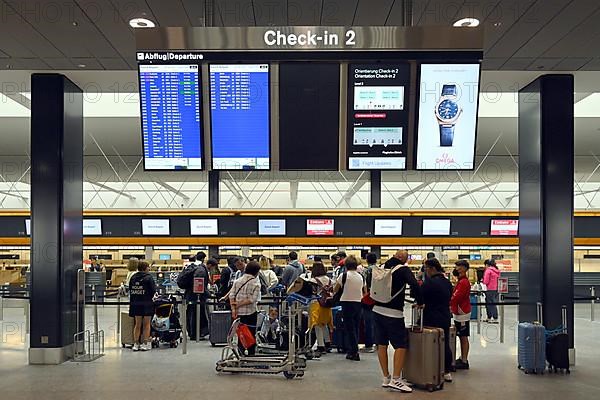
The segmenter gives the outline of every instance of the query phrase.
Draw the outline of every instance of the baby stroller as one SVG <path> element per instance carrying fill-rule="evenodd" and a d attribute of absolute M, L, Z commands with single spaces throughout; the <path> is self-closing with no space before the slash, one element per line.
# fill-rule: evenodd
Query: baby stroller
<path fill-rule="evenodd" d="M 159 348 L 161 343 L 168 343 L 170 348 L 176 348 L 182 340 L 182 326 L 180 322 L 180 315 L 176 304 L 176 300 L 174 296 L 165 295 L 161 295 L 154 300 L 155 312 L 151 324 L 152 348 Z"/>

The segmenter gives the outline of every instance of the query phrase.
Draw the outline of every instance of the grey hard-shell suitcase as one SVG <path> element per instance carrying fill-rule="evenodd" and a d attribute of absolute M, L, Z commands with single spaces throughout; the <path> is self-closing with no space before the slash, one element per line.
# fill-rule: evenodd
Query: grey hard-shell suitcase
<path fill-rule="evenodd" d="M 210 313 L 210 321 L 209 340 L 212 346 L 221 345 L 227 344 L 227 339 L 229 331 L 231 327 L 232 321 L 231 311 L 227 310 L 218 311 L 216 310 Z"/>
<path fill-rule="evenodd" d="M 134 318 L 129 316 L 129 313 L 123 310 L 120 315 L 120 327 L 121 343 L 123 347 L 129 347 L 133 346 L 134 342 L 134 334 L 133 334 L 135 322 Z"/>
<path fill-rule="evenodd" d="M 431 392 L 443 389 L 444 381 L 445 343 L 444 330 L 440 328 L 423 327 L 422 317 L 419 325 L 414 324 L 416 320 L 413 314 L 413 325 L 408 329 L 409 347 L 406 356 L 403 373 L 403 377 L 410 382 L 416 387 L 425 389 Z"/>

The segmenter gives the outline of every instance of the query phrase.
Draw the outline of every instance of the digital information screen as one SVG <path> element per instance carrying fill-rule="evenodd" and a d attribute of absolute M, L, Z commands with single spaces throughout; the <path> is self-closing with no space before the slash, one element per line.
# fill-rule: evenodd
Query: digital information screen
<path fill-rule="evenodd" d="M 218 236 L 218 219 L 190 219 L 190 235 L 201 236 Z"/>
<path fill-rule="evenodd" d="M 216 170 L 270 170 L 270 119 L 269 64 L 240 64 L 222 65 L 212 64 L 210 68 L 210 81 L 212 153 L 212 167 Z"/>
<path fill-rule="evenodd" d="M 334 219 L 307 219 L 307 228 L 306 230 L 307 236 L 334 236 Z"/>
<path fill-rule="evenodd" d="M 83 222 L 83 235 L 86 236 L 86 235 L 93 236 L 101 236 L 102 234 L 102 223 L 101 219 L 84 219 Z"/>
<path fill-rule="evenodd" d="M 25 221 L 25 225 L 26 235 L 29 236 L 31 235 L 31 221 L 30 219 L 26 219 Z"/>
<path fill-rule="evenodd" d="M 441 219 L 423 219 L 422 234 L 425 236 L 446 236 L 450 235 L 450 219 L 439 220 Z"/>
<path fill-rule="evenodd" d="M 278 219 L 274 220 L 273 219 L 267 220 L 259 219 L 258 224 L 258 233 L 260 236 L 265 235 L 265 236 L 272 235 L 286 235 L 286 220 L 282 219 Z"/>
<path fill-rule="evenodd" d="M 159 235 L 166 236 L 170 235 L 170 219 L 142 219 L 142 235 Z"/>
<path fill-rule="evenodd" d="M 420 84 L 419 88 L 416 166 L 416 170 L 437 170 L 441 169 L 458 170 L 470 170 L 474 168 L 474 162 L 479 92 L 480 64 L 422 64 L 420 68 Z"/>
<path fill-rule="evenodd" d="M 407 136 L 409 116 L 408 109 L 408 90 L 410 83 L 410 69 L 409 64 L 403 63 L 395 64 L 350 64 L 349 69 L 347 142 L 348 146 L 348 170 L 406 170 L 407 143 Z"/>
<path fill-rule="evenodd" d="M 376 236 L 402 236 L 402 219 L 391 220 L 393 219 L 375 219 L 374 234 Z"/>
<path fill-rule="evenodd" d="M 142 133 L 144 156 L 144 169 L 149 170 L 177 170 L 188 169 L 201 170 L 203 166 L 202 157 L 201 100 L 199 65 L 139 65 L 140 99 L 142 123 Z"/>
<path fill-rule="evenodd" d="M 518 236 L 518 220 L 491 220 L 490 232 L 490 236 Z"/>

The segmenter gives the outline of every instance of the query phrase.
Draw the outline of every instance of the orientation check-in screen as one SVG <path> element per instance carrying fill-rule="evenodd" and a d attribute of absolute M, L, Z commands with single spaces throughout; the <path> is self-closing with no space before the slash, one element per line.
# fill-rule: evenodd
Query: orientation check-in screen
<path fill-rule="evenodd" d="M 270 119 L 269 64 L 211 64 L 210 69 L 210 97 L 212 148 L 212 167 L 216 170 L 270 170 Z"/>

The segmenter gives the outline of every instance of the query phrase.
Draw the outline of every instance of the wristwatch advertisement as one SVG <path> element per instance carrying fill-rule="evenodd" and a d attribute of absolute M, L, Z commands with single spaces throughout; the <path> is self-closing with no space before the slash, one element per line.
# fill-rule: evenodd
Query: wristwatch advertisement
<path fill-rule="evenodd" d="M 474 161 L 479 89 L 479 64 L 421 64 L 420 69 L 417 138 L 416 169 L 421 170 L 435 170 L 439 169 L 462 170 L 469 170 L 474 168 Z"/>

